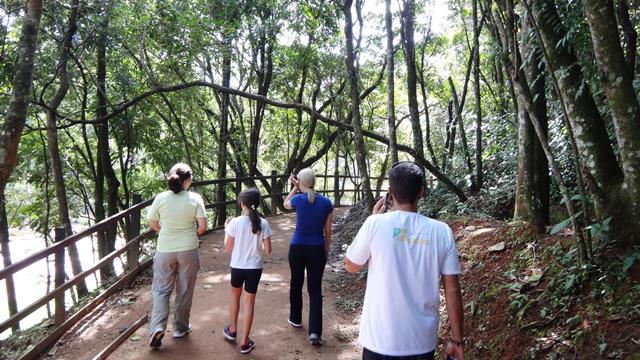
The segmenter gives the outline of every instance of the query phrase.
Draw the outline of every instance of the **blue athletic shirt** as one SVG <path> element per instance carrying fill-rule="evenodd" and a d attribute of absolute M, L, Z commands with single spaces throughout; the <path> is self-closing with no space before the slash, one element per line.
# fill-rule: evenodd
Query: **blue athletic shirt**
<path fill-rule="evenodd" d="M 307 193 L 298 193 L 292 197 L 291 202 L 296 212 L 296 227 L 291 242 L 292 245 L 317 245 L 324 246 L 324 227 L 327 217 L 333 210 L 333 206 L 330 200 L 326 197 L 316 193 L 314 204 L 309 204 Z"/>

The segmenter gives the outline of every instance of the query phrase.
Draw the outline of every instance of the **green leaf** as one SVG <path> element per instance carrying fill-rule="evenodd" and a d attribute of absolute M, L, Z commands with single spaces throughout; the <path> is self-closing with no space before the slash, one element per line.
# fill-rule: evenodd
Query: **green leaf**
<path fill-rule="evenodd" d="M 631 267 L 634 263 L 636 259 L 637 258 L 633 255 L 629 255 L 631 256 L 626 257 L 623 262 L 623 272 L 625 272 L 626 273 Z"/>
<path fill-rule="evenodd" d="M 554 235 L 558 233 L 562 230 L 571 225 L 574 219 L 582 214 L 582 211 L 581 211 L 555 225 L 554 226 L 551 230 L 549 234 Z"/>

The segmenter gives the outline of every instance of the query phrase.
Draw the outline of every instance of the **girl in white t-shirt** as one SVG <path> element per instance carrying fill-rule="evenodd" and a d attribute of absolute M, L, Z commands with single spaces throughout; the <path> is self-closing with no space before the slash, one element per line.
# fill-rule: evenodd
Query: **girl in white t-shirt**
<path fill-rule="evenodd" d="M 243 331 L 240 346 L 240 352 L 246 354 L 252 351 L 255 346 L 249 335 L 254 315 L 255 300 L 257 289 L 262 273 L 264 255 L 270 255 L 271 249 L 270 237 L 273 233 L 267 221 L 259 216 L 257 209 L 261 202 L 261 196 L 259 190 L 255 188 L 250 188 L 240 193 L 238 200 L 242 209 L 242 215 L 236 218 L 228 219 L 225 225 L 225 250 L 231 254 L 230 266 L 231 270 L 231 287 L 230 324 L 224 328 L 224 337 L 231 341 L 236 341 L 238 317 L 243 284 L 246 294 L 245 298 Z"/>

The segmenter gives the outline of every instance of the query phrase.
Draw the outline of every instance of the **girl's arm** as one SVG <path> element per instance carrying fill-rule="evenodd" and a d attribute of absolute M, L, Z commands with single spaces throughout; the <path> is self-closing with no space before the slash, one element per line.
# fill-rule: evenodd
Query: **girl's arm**
<path fill-rule="evenodd" d="M 331 244 L 332 226 L 333 212 L 329 213 L 326 220 L 325 221 L 324 231 L 325 241 L 325 252 L 328 254 Z"/>
<path fill-rule="evenodd" d="M 229 235 L 227 235 L 224 241 L 224 244 L 225 250 L 227 253 L 231 253 L 233 249 L 234 245 L 235 238 L 233 236 Z"/>
<path fill-rule="evenodd" d="M 198 227 L 197 228 L 197 234 L 198 236 L 202 236 L 205 232 L 207 227 L 207 221 L 206 217 L 198 217 L 197 220 Z"/>
<path fill-rule="evenodd" d="M 262 242 L 264 254 L 266 255 L 270 255 L 272 249 L 271 248 L 271 242 L 270 235 L 269 237 L 263 238 Z"/>

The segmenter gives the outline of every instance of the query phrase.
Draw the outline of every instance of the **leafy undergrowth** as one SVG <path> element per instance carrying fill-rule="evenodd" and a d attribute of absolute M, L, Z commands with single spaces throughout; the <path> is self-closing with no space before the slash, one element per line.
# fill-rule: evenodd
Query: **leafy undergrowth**
<path fill-rule="evenodd" d="M 454 231 L 463 270 L 461 278 L 465 308 L 465 350 L 468 359 L 640 359 L 640 259 L 625 270 L 624 260 L 629 257 L 612 255 L 594 265 L 577 265 L 572 235 L 566 232 L 555 236 L 537 235 L 525 224 L 457 216 L 447 220 Z M 337 270 L 347 244 L 351 241 L 364 218 L 363 209 L 357 208 L 345 216 L 348 220 L 336 226 L 334 235 L 337 251 L 332 257 L 334 272 L 338 272 L 329 283 L 329 289 L 337 293 L 336 308 L 356 321 L 360 312 L 366 281 L 366 273 L 351 275 Z M 441 345 L 445 343 L 449 329 L 444 315 L 440 327 Z M 443 303 L 442 314 L 446 314 Z M 492 252 L 488 249 L 496 245 Z"/>

